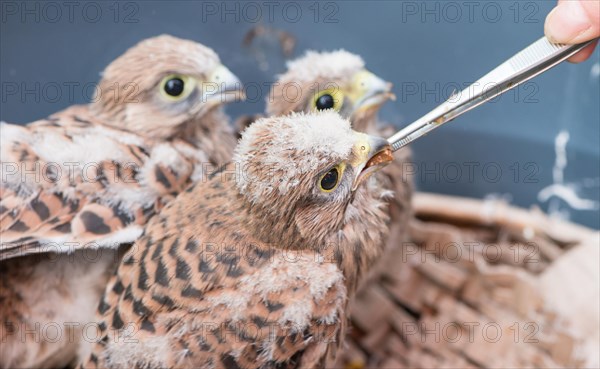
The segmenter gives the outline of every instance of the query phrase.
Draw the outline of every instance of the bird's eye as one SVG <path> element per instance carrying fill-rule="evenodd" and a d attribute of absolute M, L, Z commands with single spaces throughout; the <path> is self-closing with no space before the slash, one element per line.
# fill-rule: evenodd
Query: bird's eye
<path fill-rule="evenodd" d="M 165 91 L 168 95 L 176 97 L 182 94 L 184 90 L 184 82 L 182 79 L 175 77 L 177 78 L 172 78 L 170 79 L 166 82 L 164 87 Z"/>
<path fill-rule="evenodd" d="M 324 90 L 320 91 L 314 95 L 313 102 L 313 109 L 321 111 L 322 110 L 333 109 L 339 111 L 342 105 L 343 101 L 343 94 L 336 88 L 331 88 Z"/>
<path fill-rule="evenodd" d="M 329 170 L 324 174 L 320 178 L 319 183 L 319 187 L 322 191 L 326 192 L 330 192 L 334 190 L 338 185 L 342 176 L 344 166 L 340 164 L 341 165 L 337 165 Z"/>
<path fill-rule="evenodd" d="M 317 100 L 315 104 L 317 109 L 317 110 L 321 110 L 332 109 L 334 106 L 334 100 L 333 96 L 330 95 L 332 94 L 322 94 Z"/>
<path fill-rule="evenodd" d="M 165 98 L 170 101 L 179 101 L 187 97 L 193 91 L 194 85 L 194 79 L 187 76 L 181 75 L 177 75 L 173 74 L 165 77 L 161 82 L 160 87 L 161 95 Z"/>

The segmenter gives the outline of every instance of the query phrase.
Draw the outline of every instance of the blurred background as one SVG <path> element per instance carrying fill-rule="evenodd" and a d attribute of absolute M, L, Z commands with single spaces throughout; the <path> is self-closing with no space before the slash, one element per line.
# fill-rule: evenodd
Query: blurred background
<path fill-rule="evenodd" d="M 261 1 L 132 1 L 114 2 L 92 1 L 48 2 L 2 0 L 1 5 L 0 44 L 1 120 L 13 123 L 29 123 L 73 104 L 89 102 L 101 72 L 107 64 L 141 39 L 165 33 L 198 41 L 214 49 L 224 62 L 246 85 L 247 101 L 228 105 L 227 110 L 234 120 L 241 115 L 263 112 L 270 84 L 285 68 L 285 62 L 303 54 L 306 49 L 329 50 L 343 48 L 363 56 L 368 69 L 393 83 L 397 101 L 386 103 L 381 113 L 382 119 L 399 127 L 405 126 L 543 35 L 544 19 L 556 1 L 349 1 L 301 2 Z M 413 144 L 415 164 L 406 170 L 414 171 L 418 190 L 479 198 L 502 198 L 514 205 L 525 207 L 537 206 L 553 215 L 600 229 L 600 53 L 597 49 L 591 59 L 580 65 L 564 64 L 469 113 Z"/>

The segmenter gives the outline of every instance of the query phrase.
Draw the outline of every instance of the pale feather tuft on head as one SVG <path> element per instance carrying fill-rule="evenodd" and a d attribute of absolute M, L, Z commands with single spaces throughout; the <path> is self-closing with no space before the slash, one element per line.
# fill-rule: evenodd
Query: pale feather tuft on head
<path fill-rule="evenodd" d="M 280 194 L 285 194 L 300 183 L 303 174 L 313 173 L 327 165 L 335 164 L 348 156 L 356 139 L 348 121 L 332 111 L 306 113 L 293 113 L 287 116 L 264 118 L 254 123 L 244 131 L 234 154 L 234 160 L 242 174 L 237 177 L 237 186 L 239 191 L 255 201 L 276 191 Z"/>
<path fill-rule="evenodd" d="M 319 52 L 311 50 L 307 51 L 305 55 L 297 59 L 287 63 L 288 72 L 280 76 L 283 81 L 291 80 L 301 82 L 314 81 L 323 78 L 330 80 L 340 79 L 356 73 L 365 67 L 363 59 L 359 56 L 342 49 L 329 52 Z"/>

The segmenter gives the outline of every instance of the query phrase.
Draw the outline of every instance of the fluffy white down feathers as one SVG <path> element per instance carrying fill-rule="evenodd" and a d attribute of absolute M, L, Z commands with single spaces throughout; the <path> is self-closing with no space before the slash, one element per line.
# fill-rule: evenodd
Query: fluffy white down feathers
<path fill-rule="evenodd" d="M 281 80 L 287 80 L 286 75 L 293 73 L 292 81 L 302 82 L 319 80 L 319 76 L 328 80 L 335 80 L 352 74 L 364 68 L 365 64 L 362 58 L 345 50 L 342 49 L 334 51 L 328 52 L 307 51 L 304 56 L 287 63 L 288 73 L 280 76 Z"/>
<path fill-rule="evenodd" d="M 245 130 L 235 151 L 233 160 L 237 166 L 240 174 L 236 176 L 237 186 L 240 193 L 248 195 L 254 200 L 277 189 L 280 194 L 285 194 L 299 183 L 296 174 L 309 172 L 326 163 L 342 159 L 348 156 L 355 142 L 355 133 L 350 127 L 350 122 L 342 118 L 336 113 L 332 111 L 325 111 L 310 114 L 294 113 L 276 120 L 264 118 L 257 121 Z M 252 169 L 256 169 L 263 174 L 266 170 L 273 174 L 278 173 L 278 181 L 271 180 L 265 181 L 258 186 L 254 183 L 253 190 L 249 191 L 248 185 L 253 181 L 262 180 L 254 177 Z M 264 159 L 256 164 L 257 150 L 261 150 L 260 155 Z M 264 141 L 269 141 L 268 145 L 256 145 Z M 259 164 L 260 168 L 250 168 L 252 162 L 254 167 Z M 290 159 L 290 153 L 294 153 L 295 157 Z M 268 175 L 267 179 L 274 179 Z"/>

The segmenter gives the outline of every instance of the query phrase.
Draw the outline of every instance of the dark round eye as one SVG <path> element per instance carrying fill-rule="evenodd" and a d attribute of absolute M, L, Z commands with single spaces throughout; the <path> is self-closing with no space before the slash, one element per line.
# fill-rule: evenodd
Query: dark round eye
<path fill-rule="evenodd" d="M 184 82 L 182 79 L 178 78 L 172 78 L 167 81 L 164 85 L 164 89 L 167 94 L 171 96 L 176 97 L 182 94 L 184 90 Z"/>
<path fill-rule="evenodd" d="M 339 173 L 337 167 L 333 168 L 324 175 L 321 179 L 320 185 L 323 190 L 328 191 L 329 191 L 335 188 L 338 182 Z"/>
<path fill-rule="evenodd" d="M 323 94 L 317 99 L 316 104 L 316 108 L 319 110 L 323 110 L 330 109 L 334 107 L 335 103 L 333 96 L 329 94 Z"/>

